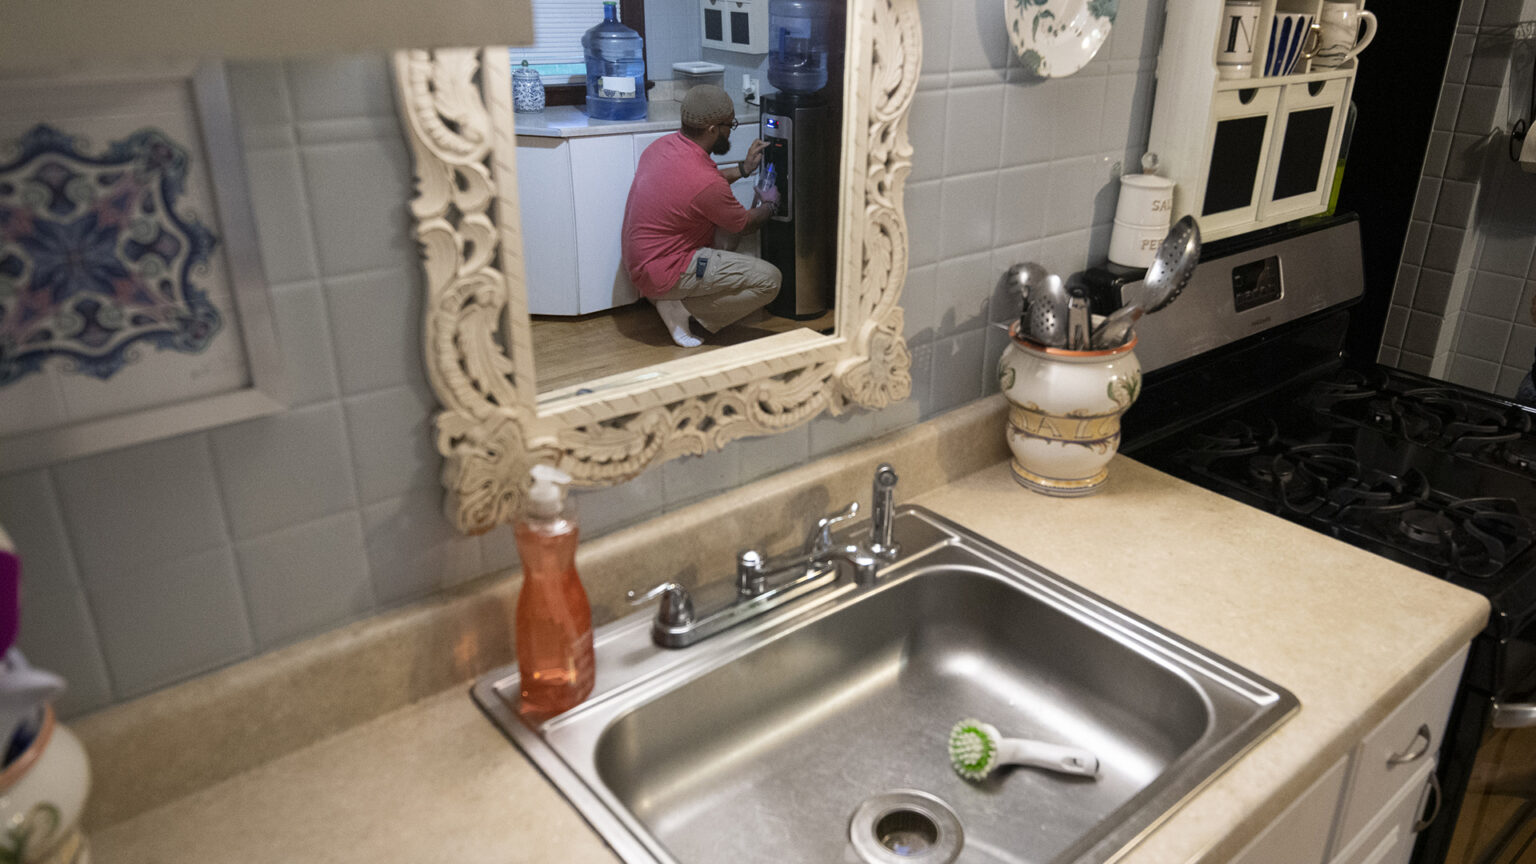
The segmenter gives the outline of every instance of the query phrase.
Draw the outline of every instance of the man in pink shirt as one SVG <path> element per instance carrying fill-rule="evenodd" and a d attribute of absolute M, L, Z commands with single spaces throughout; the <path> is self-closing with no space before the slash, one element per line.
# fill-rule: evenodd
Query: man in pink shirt
<path fill-rule="evenodd" d="M 706 84 L 689 89 L 681 106 L 682 130 L 653 142 L 641 155 L 627 201 L 622 230 L 622 256 L 628 274 L 639 291 L 655 305 L 676 344 L 694 348 L 702 342 L 689 331 L 690 317 L 712 333 L 766 305 L 776 296 L 783 278 L 778 268 L 764 260 L 734 252 L 737 235 L 757 230 L 773 215 L 779 194 L 775 188 L 762 191 L 750 210 L 742 207 L 731 192 L 730 184 L 754 172 L 762 160 L 763 141 L 754 141 L 741 163 L 721 169 L 709 156 L 728 153 L 730 132 L 737 127 L 734 103 L 721 88 Z"/>

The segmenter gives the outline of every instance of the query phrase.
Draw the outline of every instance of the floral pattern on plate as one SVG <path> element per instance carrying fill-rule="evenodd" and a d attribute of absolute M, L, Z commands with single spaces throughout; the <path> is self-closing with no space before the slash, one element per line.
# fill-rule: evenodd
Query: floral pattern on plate
<path fill-rule="evenodd" d="M 1044 78 L 1065 77 L 1078 71 L 1092 59 L 1107 39 L 1118 11 L 1118 0 L 1004 0 L 1008 34 L 1024 67 L 1034 75 Z"/>

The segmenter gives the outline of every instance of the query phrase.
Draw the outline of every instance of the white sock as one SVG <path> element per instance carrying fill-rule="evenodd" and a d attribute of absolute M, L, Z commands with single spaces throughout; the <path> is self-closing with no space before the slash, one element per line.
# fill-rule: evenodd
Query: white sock
<path fill-rule="evenodd" d="M 667 327 L 673 340 L 677 345 L 687 348 L 697 347 L 702 344 L 702 340 L 692 335 L 689 329 L 690 315 L 681 300 L 654 300 L 654 304 L 660 316 Z"/>

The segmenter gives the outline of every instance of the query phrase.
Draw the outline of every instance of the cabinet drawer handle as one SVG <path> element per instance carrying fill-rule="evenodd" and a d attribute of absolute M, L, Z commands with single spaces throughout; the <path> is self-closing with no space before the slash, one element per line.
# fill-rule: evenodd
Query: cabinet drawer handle
<path fill-rule="evenodd" d="M 1423 813 L 1423 797 L 1433 795 L 1433 804 L 1430 814 L 1415 822 L 1412 828 L 1412 833 L 1416 834 L 1421 832 L 1432 824 L 1440 812 L 1442 801 L 1442 792 L 1437 773 L 1431 772 L 1428 778 L 1428 783 L 1425 793 L 1421 798 L 1419 812 Z"/>
<path fill-rule="evenodd" d="M 1427 724 L 1421 724 L 1416 733 L 1415 738 L 1408 750 L 1401 753 L 1388 755 L 1387 764 L 1392 766 L 1410 763 L 1422 758 L 1429 750 L 1432 742 L 1432 734 Z"/>

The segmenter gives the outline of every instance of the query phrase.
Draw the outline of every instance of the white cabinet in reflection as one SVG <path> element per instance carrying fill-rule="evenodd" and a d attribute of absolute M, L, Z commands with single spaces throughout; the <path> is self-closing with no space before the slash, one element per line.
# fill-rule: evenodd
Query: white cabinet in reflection
<path fill-rule="evenodd" d="M 632 134 L 570 138 L 518 136 L 518 171 L 529 309 L 530 314 L 575 316 L 601 311 L 634 302 L 639 296 L 622 267 L 620 237 L 624 207 L 635 168 Z"/>
<path fill-rule="evenodd" d="M 568 137 L 517 135 L 518 178 L 529 313 L 538 315 L 581 316 L 633 303 L 641 298 L 624 269 L 621 254 L 621 231 L 625 205 L 638 160 L 644 149 L 671 131 L 572 136 Z M 714 158 L 723 165 L 743 159 L 757 129 L 744 123 L 733 135 L 731 152 Z M 751 182 L 742 180 L 732 188 L 743 207 L 751 204 Z M 740 251 L 756 252 L 755 237 L 744 241 Z"/>

